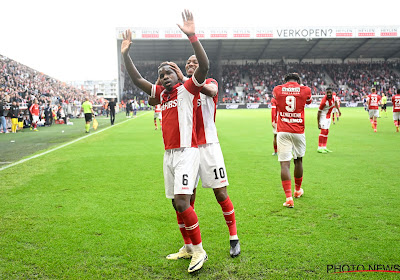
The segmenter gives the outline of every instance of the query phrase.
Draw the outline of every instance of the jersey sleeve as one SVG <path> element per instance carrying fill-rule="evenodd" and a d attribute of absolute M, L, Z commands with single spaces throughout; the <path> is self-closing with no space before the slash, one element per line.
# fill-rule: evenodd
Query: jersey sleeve
<path fill-rule="evenodd" d="M 307 93 L 306 98 L 307 96 L 306 103 L 307 104 L 311 104 L 312 102 L 311 90 L 308 86 L 307 88 Z"/>
<path fill-rule="evenodd" d="M 194 75 L 183 84 L 187 91 L 194 95 L 198 95 L 200 92 L 202 88 L 206 83 L 206 79 L 202 84 L 198 83 Z"/>
<path fill-rule="evenodd" d="M 327 101 L 326 94 L 322 99 L 319 107 L 319 111 L 322 111 L 324 108 L 326 104 L 326 99 Z"/>
<path fill-rule="evenodd" d="M 152 86 L 151 93 L 150 97 L 153 98 L 154 98 L 158 101 L 161 102 L 161 97 L 160 99 L 161 94 L 164 89 L 165 88 L 159 85 L 155 85 L 153 84 Z"/>
<path fill-rule="evenodd" d="M 214 84 L 217 88 L 217 93 L 213 98 L 214 103 L 217 104 L 218 100 L 218 83 L 215 79 L 211 78 L 207 78 L 209 79 L 206 79 L 206 84 Z"/>

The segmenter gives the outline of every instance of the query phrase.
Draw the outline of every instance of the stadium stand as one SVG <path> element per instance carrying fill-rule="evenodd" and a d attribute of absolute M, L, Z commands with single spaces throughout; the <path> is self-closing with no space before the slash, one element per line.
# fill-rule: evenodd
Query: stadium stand
<path fill-rule="evenodd" d="M 284 74 L 292 70 L 298 72 L 301 76 L 303 84 L 309 86 L 312 90 L 312 94 L 316 96 L 324 95 L 326 87 L 333 87 L 343 101 L 350 101 L 354 102 L 359 101 L 367 94 L 372 86 L 376 87 L 378 92 L 384 92 L 391 96 L 396 88 L 400 87 L 400 64 L 396 62 L 387 62 L 385 63 L 358 63 L 340 64 L 280 63 L 275 64 L 255 63 L 245 63 L 242 65 L 223 65 L 220 83 L 220 103 L 267 103 L 271 96 L 272 91 L 275 86 L 282 83 L 282 78 Z M 132 98 L 143 99 L 147 97 L 136 88 L 128 77 L 126 77 L 124 87 L 125 98 Z M 156 81 L 157 77 L 157 64 L 144 64 L 137 67 L 148 81 Z M 211 63 L 210 75 L 212 78 L 212 73 L 216 71 Z M 177 65 L 184 71 L 184 64 Z"/>
<path fill-rule="evenodd" d="M 14 100 L 19 105 L 21 118 L 24 120 L 29 120 L 29 114 L 28 109 L 33 100 L 37 98 L 43 113 L 47 104 L 51 104 L 53 112 L 66 122 L 67 117 L 71 118 L 80 116 L 80 106 L 87 94 L 85 91 L 68 85 L 51 77 L 31 68 L 4 56 L 0 55 L 0 98 L 5 104 L 7 110 Z M 104 100 L 91 95 L 91 102 L 95 105 L 102 105 Z M 9 124 L 9 117 L 7 121 Z"/>

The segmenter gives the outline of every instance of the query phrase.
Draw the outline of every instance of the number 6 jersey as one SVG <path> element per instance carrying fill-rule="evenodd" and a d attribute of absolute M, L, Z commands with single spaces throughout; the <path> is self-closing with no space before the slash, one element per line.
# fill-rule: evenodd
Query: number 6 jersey
<path fill-rule="evenodd" d="M 277 109 L 278 113 L 277 120 L 277 132 L 283 132 L 296 133 L 300 134 L 304 133 L 304 108 L 306 104 L 310 104 L 312 102 L 311 91 L 309 87 L 300 85 L 296 82 L 288 82 L 285 84 L 276 86 L 273 91 L 273 94 L 276 100 L 277 104 Z"/>

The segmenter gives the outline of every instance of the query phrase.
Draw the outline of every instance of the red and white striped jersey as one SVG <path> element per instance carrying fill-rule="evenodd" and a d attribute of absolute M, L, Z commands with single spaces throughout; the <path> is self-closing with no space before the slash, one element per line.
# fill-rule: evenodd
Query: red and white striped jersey
<path fill-rule="evenodd" d="M 337 97 L 335 93 L 334 94 L 333 92 L 332 97 L 329 101 L 326 94 L 322 99 L 319 108 L 320 113 L 321 111 L 321 118 L 324 118 L 329 119 L 332 111 L 335 106 L 335 102 L 337 99 Z"/>
<path fill-rule="evenodd" d="M 198 145 L 202 145 L 208 143 L 215 143 L 219 142 L 217 134 L 217 130 L 215 125 L 216 107 L 217 107 L 218 95 L 211 97 L 204 94 L 200 93 L 200 97 L 197 102 L 196 126 Z M 218 87 L 217 81 L 211 78 L 206 79 L 206 84 L 214 84 Z"/>
<path fill-rule="evenodd" d="M 166 150 L 171 149 L 189 147 L 197 147 L 196 124 L 196 117 L 197 101 L 199 97 L 199 93 L 205 82 L 199 85 L 194 76 L 189 79 L 183 84 L 179 83 L 175 85 L 171 91 L 167 92 L 163 86 L 155 85 L 152 86 L 151 97 L 155 98 L 160 101 L 163 121 L 163 127 L 162 129 L 164 144 Z"/>
<path fill-rule="evenodd" d="M 379 109 L 380 99 L 381 101 L 381 96 L 375 93 L 371 93 L 371 94 L 367 96 L 367 103 L 369 107 L 368 109 L 371 110 L 375 110 Z"/>
<path fill-rule="evenodd" d="M 393 108 L 393 112 L 400 112 L 400 94 L 397 94 L 392 97 Z"/>
<path fill-rule="evenodd" d="M 161 104 L 157 104 L 154 108 L 155 113 L 160 113 L 161 111 Z"/>

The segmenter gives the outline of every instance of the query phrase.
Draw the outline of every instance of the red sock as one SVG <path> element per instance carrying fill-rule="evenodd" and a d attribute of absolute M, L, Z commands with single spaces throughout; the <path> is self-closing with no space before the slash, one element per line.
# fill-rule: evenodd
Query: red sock
<path fill-rule="evenodd" d="M 157 122 L 155 118 L 154 121 L 155 127 L 157 127 Z"/>
<path fill-rule="evenodd" d="M 323 143 L 324 137 L 321 133 L 319 136 L 318 148 L 319 147 L 323 148 L 321 147 L 323 147 Z"/>
<path fill-rule="evenodd" d="M 371 125 L 372 123 L 373 125 L 373 121 L 374 122 L 372 118 L 370 120 Z"/>
<path fill-rule="evenodd" d="M 162 119 L 160 119 L 160 127 L 162 127 Z"/>
<path fill-rule="evenodd" d="M 295 190 L 298 191 L 300 190 L 303 178 L 304 177 L 298 178 L 295 177 Z"/>
<path fill-rule="evenodd" d="M 325 133 L 324 146 L 325 148 L 327 145 L 327 143 L 329 131 L 328 129 L 325 129 Z"/>
<path fill-rule="evenodd" d="M 178 212 L 176 212 L 178 225 L 180 230 L 185 244 L 192 244 L 192 242 L 186 230 L 185 225 L 180 213 Z"/>
<path fill-rule="evenodd" d="M 399 121 L 395 120 L 394 123 L 396 127 L 399 127 Z"/>
<path fill-rule="evenodd" d="M 287 181 L 282 181 L 282 185 L 286 196 L 286 198 L 292 197 L 291 181 L 292 180 L 285 180 Z"/>
<path fill-rule="evenodd" d="M 377 129 L 377 123 L 376 119 L 373 123 L 374 127 L 374 129 Z"/>
<path fill-rule="evenodd" d="M 274 152 L 277 153 L 277 144 L 274 144 Z"/>
<path fill-rule="evenodd" d="M 199 227 L 198 218 L 193 208 L 190 205 L 190 207 L 181 213 L 180 214 L 184 222 L 186 230 L 191 240 L 193 245 L 197 245 L 201 243 L 202 242 L 201 237 L 200 229 Z"/>
<path fill-rule="evenodd" d="M 224 217 L 226 221 L 226 223 L 229 229 L 229 232 L 230 236 L 237 235 L 237 230 L 235 216 L 234 207 L 228 195 L 227 199 L 219 203 L 222 209 Z"/>

